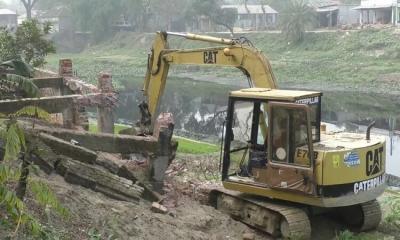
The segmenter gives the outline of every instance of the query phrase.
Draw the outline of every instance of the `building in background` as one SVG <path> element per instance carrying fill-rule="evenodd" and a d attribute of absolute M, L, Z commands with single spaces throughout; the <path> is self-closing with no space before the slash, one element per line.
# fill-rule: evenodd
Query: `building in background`
<path fill-rule="evenodd" d="M 360 15 L 358 11 L 353 9 L 359 5 L 353 4 L 345 4 L 340 1 L 336 0 L 321 0 L 319 1 L 314 1 L 311 5 L 315 10 L 317 14 L 318 22 L 318 27 L 326 28 L 327 27 L 331 28 L 334 27 L 339 27 L 353 25 L 358 25 L 359 23 Z"/>
<path fill-rule="evenodd" d="M 222 8 L 233 8 L 237 9 L 238 17 L 234 27 L 244 30 L 256 30 L 254 31 L 262 30 L 271 29 L 275 28 L 277 24 L 278 12 L 269 6 L 267 5 L 246 5 L 222 5 Z"/>
<path fill-rule="evenodd" d="M 18 23 L 18 18 L 17 13 L 12 11 L 8 9 L 0 9 L 0 27 L 6 28 L 6 29 L 10 31 L 14 31 L 17 29 Z"/>
<path fill-rule="evenodd" d="M 359 11 L 360 17 L 360 25 L 371 24 L 388 24 L 399 25 L 400 15 L 399 17 L 400 12 L 399 9 L 400 5 L 398 0 L 361 0 L 361 4 L 354 9 Z"/>

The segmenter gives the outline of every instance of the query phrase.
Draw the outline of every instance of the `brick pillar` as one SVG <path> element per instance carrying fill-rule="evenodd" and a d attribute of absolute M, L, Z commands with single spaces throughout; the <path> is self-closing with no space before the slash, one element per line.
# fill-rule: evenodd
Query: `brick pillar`
<path fill-rule="evenodd" d="M 113 110 L 111 106 L 99 106 L 98 109 L 98 114 L 97 118 L 98 126 L 98 131 L 104 133 L 114 133 L 114 115 Z M 112 82 L 112 78 L 111 74 L 107 73 L 100 73 L 100 75 L 98 79 L 98 88 L 101 92 L 102 93 L 112 93 L 114 92 L 114 88 Z"/>
<path fill-rule="evenodd" d="M 73 69 L 72 60 L 70 59 L 60 59 L 59 62 L 59 75 L 62 77 L 73 77 Z"/>
<path fill-rule="evenodd" d="M 60 59 L 59 62 L 59 76 L 65 79 L 65 78 L 72 77 L 73 75 L 73 69 L 72 60 L 70 59 Z M 72 129 L 76 122 L 75 110 L 76 109 L 72 106 L 64 110 L 62 114 L 63 122 L 63 126 L 66 128 Z M 61 91 L 61 95 L 72 95 L 73 93 L 67 86 L 63 85 L 62 86 Z"/>

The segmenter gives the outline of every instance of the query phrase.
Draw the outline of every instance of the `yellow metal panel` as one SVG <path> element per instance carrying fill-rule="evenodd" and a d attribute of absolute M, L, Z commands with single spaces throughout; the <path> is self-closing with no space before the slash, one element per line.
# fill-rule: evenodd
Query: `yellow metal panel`
<path fill-rule="evenodd" d="M 367 202 L 375 199 L 383 193 L 385 188 L 385 185 L 378 186 L 378 187 L 366 192 L 361 192 L 357 195 L 351 194 L 338 197 L 322 198 L 291 191 L 273 189 L 266 187 L 252 185 L 229 181 L 224 181 L 223 185 L 225 189 L 236 191 L 243 193 L 251 194 L 276 199 L 284 200 L 292 202 L 300 203 L 313 206 L 324 207 L 337 207 L 355 205 L 361 203 Z"/>
<path fill-rule="evenodd" d="M 323 167 L 323 185 L 334 185 L 358 182 L 376 177 L 384 173 L 385 171 L 385 143 L 381 143 L 376 145 L 368 147 L 351 150 L 341 151 L 334 151 L 326 152 L 325 155 Z M 373 172 L 376 167 L 380 167 L 379 171 Z M 353 154 L 353 157 L 349 156 Z"/>
<path fill-rule="evenodd" d="M 234 97 L 251 98 L 271 100 L 292 101 L 293 101 L 304 98 L 310 98 L 320 96 L 321 94 L 320 92 L 308 91 L 283 90 L 277 89 L 266 89 L 254 88 L 256 89 L 250 88 L 252 89 L 244 89 L 237 91 L 232 91 L 229 95 Z"/>

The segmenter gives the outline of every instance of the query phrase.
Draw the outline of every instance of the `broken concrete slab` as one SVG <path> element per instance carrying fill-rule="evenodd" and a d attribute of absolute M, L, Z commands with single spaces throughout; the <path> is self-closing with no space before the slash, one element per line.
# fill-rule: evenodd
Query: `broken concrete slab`
<path fill-rule="evenodd" d="M 92 106 L 96 106 L 100 105 L 111 106 L 115 103 L 113 96 L 100 93 L 92 93 L 94 94 L 80 95 L 75 95 L 57 96 L 37 98 L 27 98 L 15 100 L 6 100 L 0 101 L 0 108 L 2 113 L 7 114 L 14 113 L 14 112 L 27 106 L 35 106 L 39 107 L 43 109 L 49 113 L 60 113 L 71 106 L 75 105 Z"/>
<path fill-rule="evenodd" d="M 59 77 L 48 77 L 46 78 L 35 78 L 32 80 L 35 85 L 39 88 L 46 88 L 61 89 L 62 86 L 64 82 L 63 78 Z"/>
<path fill-rule="evenodd" d="M 70 183 L 80 185 L 102 193 L 116 199 L 126 201 L 138 201 L 142 196 L 143 191 L 144 191 L 143 187 L 139 186 L 135 184 L 131 181 L 127 179 L 119 177 L 97 166 L 87 164 L 67 158 L 63 158 L 59 164 L 56 169 L 59 174 L 64 176 L 65 180 Z"/>
<path fill-rule="evenodd" d="M 73 159 L 78 160 L 82 162 L 90 164 L 94 164 L 95 163 L 98 156 L 96 152 L 93 151 L 88 149 L 63 140 L 64 139 L 57 138 L 45 133 L 39 133 L 39 138 L 52 149 L 56 153 L 70 157 Z"/>
<path fill-rule="evenodd" d="M 166 214 L 168 213 L 168 209 L 164 206 L 156 202 L 153 202 L 151 207 L 151 211 L 156 212 L 154 213 Z"/>
<path fill-rule="evenodd" d="M 41 126 L 37 126 L 36 129 L 47 133 L 51 135 L 62 139 L 68 142 L 69 141 L 74 140 L 78 142 L 80 146 L 87 148 L 93 151 L 99 151 L 113 153 L 129 154 L 130 153 L 140 153 L 157 152 L 157 140 L 153 137 L 145 137 L 135 136 L 119 135 L 100 133 L 95 133 L 80 131 L 56 128 L 52 128 Z"/>
<path fill-rule="evenodd" d="M 244 233 L 243 236 L 243 240 L 255 240 L 255 234 L 251 233 Z"/>

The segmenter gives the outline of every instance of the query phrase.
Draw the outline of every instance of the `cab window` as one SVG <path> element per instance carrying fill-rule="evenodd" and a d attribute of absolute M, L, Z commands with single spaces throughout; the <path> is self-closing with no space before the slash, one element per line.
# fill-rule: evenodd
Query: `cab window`
<path fill-rule="evenodd" d="M 309 135 L 307 117 L 307 112 L 303 107 L 299 108 L 294 105 L 284 105 L 280 104 L 271 106 L 271 126 L 270 130 L 271 148 L 270 155 L 273 161 L 278 163 L 291 164 L 303 166 L 311 166 L 311 163 L 309 155 Z"/>

